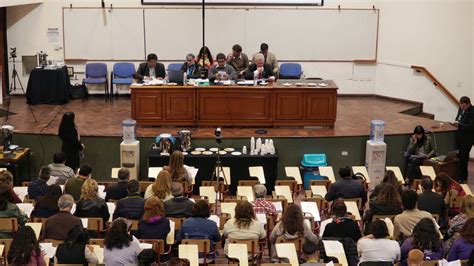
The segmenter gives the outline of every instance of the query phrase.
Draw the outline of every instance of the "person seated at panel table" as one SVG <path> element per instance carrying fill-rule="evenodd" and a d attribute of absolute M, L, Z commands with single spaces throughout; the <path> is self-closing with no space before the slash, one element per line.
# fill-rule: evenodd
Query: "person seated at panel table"
<path fill-rule="evenodd" d="M 196 63 L 202 67 L 207 68 L 211 68 L 215 63 L 213 58 L 211 52 L 207 46 L 203 46 L 200 50 L 195 59 Z"/>
<path fill-rule="evenodd" d="M 244 53 L 242 53 L 242 48 L 239 44 L 235 44 L 232 48 L 232 51 L 227 57 L 228 64 L 230 65 L 234 68 L 240 78 L 246 71 L 249 66 L 249 61 L 248 56 Z"/>
<path fill-rule="evenodd" d="M 200 65 L 197 63 L 196 63 L 194 54 L 190 53 L 186 55 L 186 62 L 184 62 L 181 68 L 181 70 L 185 73 L 187 73 L 187 77 L 190 78 L 200 78 L 201 74 L 201 65 Z"/>
<path fill-rule="evenodd" d="M 225 55 L 222 53 L 218 53 L 216 59 L 217 57 L 217 65 L 212 66 L 210 70 L 209 71 L 208 76 L 209 80 L 214 81 L 227 80 L 232 79 L 230 80 L 234 80 L 237 78 L 237 74 L 235 70 L 231 65 L 227 64 Z"/>
<path fill-rule="evenodd" d="M 265 59 L 264 61 L 265 63 L 270 65 L 275 75 L 276 76 L 279 71 L 279 67 L 277 59 L 274 53 L 269 52 L 269 48 L 268 44 L 264 43 L 263 42 L 260 46 L 260 50 L 259 52 L 254 54 L 252 58 L 252 63 L 256 63 L 256 56 L 259 54 L 263 54 Z"/>
<path fill-rule="evenodd" d="M 158 58 L 156 54 L 152 53 L 147 56 L 147 62 L 141 63 L 139 66 L 135 75 L 135 79 L 139 80 L 140 81 L 154 79 L 152 78 L 160 79 L 164 79 L 166 75 L 165 67 L 162 63 L 158 63 Z"/>
<path fill-rule="evenodd" d="M 274 74 L 274 73 L 271 66 L 267 63 L 265 63 L 264 55 L 262 54 L 257 54 L 255 57 L 255 62 L 250 65 L 245 73 L 245 79 L 254 79 L 255 76 L 258 79 L 268 79 L 273 80 L 275 79 Z"/>
<path fill-rule="evenodd" d="M 406 174 L 409 180 L 409 184 L 412 185 L 413 179 L 420 178 L 421 174 L 419 167 L 425 159 L 428 159 L 436 155 L 437 146 L 432 134 L 427 134 L 422 126 L 419 125 L 414 128 L 413 134 L 410 138 L 409 144 L 406 152 L 408 159 L 407 173 Z"/>

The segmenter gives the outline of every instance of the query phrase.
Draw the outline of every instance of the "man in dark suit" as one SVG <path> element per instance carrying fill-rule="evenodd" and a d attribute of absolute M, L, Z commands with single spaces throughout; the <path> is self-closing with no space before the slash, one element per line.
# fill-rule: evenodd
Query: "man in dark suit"
<path fill-rule="evenodd" d="M 115 200 L 119 200 L 127 196 L 128 195 L 127 186 L 128 181 L 130 176 L 130 174 L 129 170 L 125 168 L 121 168 L 118 172 L 118 182 L 115 184 L 109 185 L 106 189 L 106 195 L 105 200 L 107 201 L 110 199 Z"/>
<path fill-rule="evenodd" d="M 177 182 L 172 182 L 172 191 L 173 198 L 172 198 L 164 203 L 165 211 L 167 217 L 190 217 L 192 214 L 192 209 L 195 203 L 188 198 L 183 196 L 183 188 L 182 184 Z"/>
<path fill-rule="evenodd" d="M 421 182 L 421 185 L 424 191 L 420 195 L 418 199 L 418 210 L 426 211 L 430 213 L 439 215 L 439 220 L 438 222 L 441 227 L 447 226 L 447 207 L 443 196 L 433 191 L 433 182 L 430 177 L 424 177 Z"/>
<path fill-rule="evenodd" d="M 140 183 L 136 180 L 129 180 L 127 187 L 128 192 L 128 196 L 118 201 L 113 215 L 113 219 L 116 219 L 120 217 L 134 220 L 138 220 L 143 217 L 144 209 L 144 205 L 145 201 L 140 195 L 139 188 L 140 190 Z"/>
<path fill-rule="evenodd" d="M 460 161 L 459 166 L 460 167 L 459 174 L 459 183 L 466 183 L 468 178 L 468 164 L 470 151 L 474 142 L 474 110 L 471 104 L 470 98 L 466 96 L 460 97 L 460 107 L 457 114 L 455 123 L 451 124 L 457 128 L 456 137 L 456 146 L 458 150 L 458 156 Z"/>
<path fill-rule="evenodd" d="M 255 63 L 252 63 L 248 68 L 245 73 L 245 79 L 251 80 L 255 77 L 258 79 L 274 79 L 274 73 L 271 66 L 269 64 L 265 63 L 265 59 L 263 54 L 258 54 L 254 56 L 255 60 Z"/>
<path fill-rule="evenodd" d="M 147 56 L 147 62 L 141 63 L 135 75 L 135 79 L 139 80 L 140 81 L 154 79 L 152 78 L 160 79 L 164 79 L 166 75 L 166 73 L 165 68 L 163 64 L 157 62 L 158 58 L 157 55 L 152 53 Z"/>

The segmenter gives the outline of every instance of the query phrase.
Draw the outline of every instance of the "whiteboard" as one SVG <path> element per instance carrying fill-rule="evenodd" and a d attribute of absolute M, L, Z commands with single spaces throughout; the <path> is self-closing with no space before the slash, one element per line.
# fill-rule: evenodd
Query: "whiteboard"
<path fill-rule="evenodd" d="M 219 52 L 230 53 L 232 45 L 237 43 L 241 45 L 249 57 L 259 50 L 260 43 L 265 42 L 269 44 L 270 50 L 276 54 L 279 60 L 288 60 L 303 61 L 308 60 L 333 61 L 376 60 L 379 10 L 355 9 L 341 10 L 331 9 L 240 9 L 211 8 L 206 10 L 206 44 L 210 49 L 214 57 Z M 145 9 L 146 31 L 146 53 L 157 52 L 162 60 L 174 60 L 183 59 L 186 54 L 190 52 L 197 53 L 202 43 L 202 36 L 201 9 Z M 172 21 L 163 25 L 162 21 Z"/>
<path fill-rule="evenodd" d="M 65 59 L 117 60 L 145 60 L 145 43 L 143 17 L 143 9 L 114 9 L 109 11 L 108 9 L 82 9 L 78 8 L 68 9 L 63 9 L 64 24 L 63 25 Z"/>

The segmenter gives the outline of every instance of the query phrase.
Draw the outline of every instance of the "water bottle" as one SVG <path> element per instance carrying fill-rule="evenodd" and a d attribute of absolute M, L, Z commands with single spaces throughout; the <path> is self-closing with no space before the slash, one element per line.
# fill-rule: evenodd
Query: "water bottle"
<path fill-rule="evenodd" d="M 247 154 L 247 147 L 245 146 L 243 146 L 242 150 L 242 154 Z"/>
<path fill-rule="evenodd" d="M 183 85 L 186 85 L 187 83 L 187 72 L 184 72 L 183 75 Z"/>

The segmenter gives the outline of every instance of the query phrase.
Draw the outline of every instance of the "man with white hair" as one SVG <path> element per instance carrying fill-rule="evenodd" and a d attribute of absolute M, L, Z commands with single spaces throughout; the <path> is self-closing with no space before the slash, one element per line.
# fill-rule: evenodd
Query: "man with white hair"
<path fill-rule="evenodd" d="M 252 58 L 252 63 L 255 63 L 256 61 L 256 55 L 259 54 L 263 54 L 265 59 L 265 63 L 269 64 L 272 68 L 273 71 L 276 76 L 278 74 L 279 68 L 278 61 L 274 53 L 269 52 L 269 45 L 266 43 L 262 43 L 260 46 L 260 50 L 259 52 L 254 54 Z"/>
<path fill-rule="evenodd" d="M 171 191 L 173 196 L 173 198 L 165 202 L 164 203 L 165 211 L 167 217 L 189 217 L 192 215 L 192 211 L 194 204 L 191 200 L 183 196 L 183 188 L 182 184 L 177 182 L 173 182 L 171 187 Z"/>
<path fill-rule="evenodd" d="M 201 76 L 201 65 L 197 64 L 195 60 L 195 55 L 191 53 L 190 53 L 186 55 L 186 60 L 181 67 L 181 71 L 182 71 L 185 73 L 187 73 L 187 77 L 190 78 L 200 78 Z"/>
<path fill-rule="evenodd" d="M 245 73 L 245 79 L 255 79 L 253 78 L 262 79 L 268 79 L 273 80 L 275 79 L 274 75 L 275 75 L 273 71 L 271 66 L 269 64 L 265 63 L 265 60 L 264 55 L 259 53 L 255 55 L 255 62 L 250 65 Z"/>
<path fill-rule="evenodd" d="M 264 214 L 267 216 L 273 216 L 275 219 L 277 215 L 277 211 L 275 207 L 272 203 L 265 200 L 265 197 L 267 193 L 267 190 L 265 186 L 261 184 L 258 184 L 254 186 L 255 198 L 254 202 L 252 203 L 255 215 L 256 214 Z"/>
<path fill-rule="evenodd" d="M 68 194 L 63 194 L 58 201 L 59 212 L 56 214 L 48 218 L 45 224 L 44 231 L 44 239 L 50 239 L 61 240 L 66 241 L 71 231 L 79 230 L 83 230 L 83 227 L 81 219 L 71 214 L 71 210 L 74 204 L 74 200 L 72 196 Z"/>

